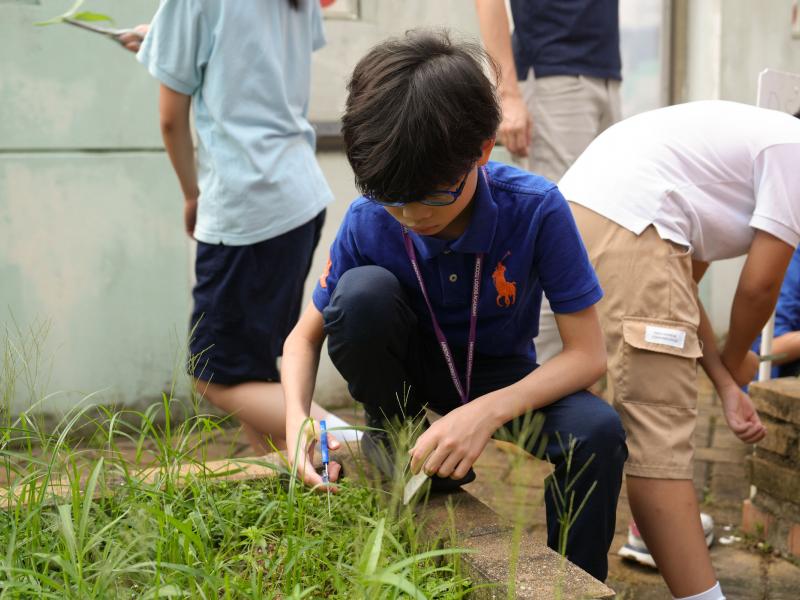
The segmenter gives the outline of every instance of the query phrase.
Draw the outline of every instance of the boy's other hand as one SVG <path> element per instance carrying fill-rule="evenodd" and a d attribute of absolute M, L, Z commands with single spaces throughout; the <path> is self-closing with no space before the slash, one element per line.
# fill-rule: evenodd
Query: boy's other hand
<path fill-rule="evenodd" d="M 729 427 L 740 440 L 749 444 L 754 444 L 763 439 L 767 430 L 760 420 L 749 396 L 736 385 L 728 385 L 718 391 L 723 408 L 724 415 Z"/>
<path fill-rule="evenodd" d="M 498 138 L 513 156 L 527 157 L 532 133 L 532 121 L 525 103 L 520 95 L 510 95 L 502 98 L 502 120 L 498 130 Z"/>
<path fill-rule="evenodd" d="M 305 484 L 322 492 L 327 491 L 321 476 L 315 469 L 313 465 L 313 456 L 316 443 L 321 433 L 317 422 L 307 417 L 298 420 L 287 417 L 286 437 L 288 461 L 292 467 L 297 460 L 297 475 Z M 330 461 L 329 466 L 329 480 L 331 484 L 338 480 L 341 467 L 338 462 Z M 328 433 L 328 445 L 330 450 L 336 450 L 340 448 L 340 443 L 332 434 Z M 334 492 L 338 491 L 336 485 L 330 485 L 330 491 Z"/>
<path fill-rule="evenodd" d="M 429 475 L 437 474 L 442 477 L 450 477 L 454 479 L 460 479 L 466 476 L 470 468 L 480 455 L 494 432 L 495 428 L 488 423 L 485 414 L 481 414 L 481 406 L 474 401 L 456 409 L 434 422 L 417 440 L 416 444 L 409 452 L 411 456 L 411 471 L 416 474 L 422 469 Z"/>
<path fill-rule="evenodd" d="M 130 32 L 119 35 L 116 39 L 124 48 L 134 53 L 138 52 L 141 46 L 141 44 L 149 30 L 149 24 L 140 24 L 132 29 Z"/>
<path fill-rule="evenodd" d="M 186 197 L 184 203 L 184 220 L 186 232 L 190 238 L 193 238 L 193 234 L 196 222 L 197 210 L 197 197 Z"/>

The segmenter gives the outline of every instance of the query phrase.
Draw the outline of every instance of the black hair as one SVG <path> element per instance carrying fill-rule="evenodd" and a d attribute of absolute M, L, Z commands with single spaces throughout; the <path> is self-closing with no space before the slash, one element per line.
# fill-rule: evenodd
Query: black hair
<path fill-rule="evenodd" d="M 342 131 L 347 157 L 354 171 L 356 184 L 361 193 L 369 197 L 406 202 L 416 200 L 443 186 L 455 184 L 481 155 L 481 143 L 495 136 L 502 115 L 495 89 L 483 67 L 488 67 L 497 74 L 497 66 L 479 44 L 465 41 L 454 42 L 446 30 L 419 29 L 409 31 L 402 37 L 388 39 L 374 47 L 358 62 L 348 83 L 348 96 L 342 122 Z"/>
<path fill-rule="evenodd" d="M 292 9 L 297 10 L 299 9 L 299 0 L 288 0 L 289 3 Z"/>

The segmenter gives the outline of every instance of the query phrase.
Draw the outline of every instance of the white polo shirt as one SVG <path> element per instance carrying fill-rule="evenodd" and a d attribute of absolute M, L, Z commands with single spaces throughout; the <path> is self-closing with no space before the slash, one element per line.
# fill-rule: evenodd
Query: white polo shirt
<path fill-rule="evenodd" d="M 663 108 L 640 114 L 613 125 L 594 140 L 559 182 L 559 187 L 567 199 L 595 211 L 638 235 L 652 223 L 662 238 L 691 248 L 695 259 L 707 262 L 747 254 L 756 228 L 768 232 L 793 247 L 800 243 L 800 120 L 785 113 L 727 101 L 699 101 Z"/>

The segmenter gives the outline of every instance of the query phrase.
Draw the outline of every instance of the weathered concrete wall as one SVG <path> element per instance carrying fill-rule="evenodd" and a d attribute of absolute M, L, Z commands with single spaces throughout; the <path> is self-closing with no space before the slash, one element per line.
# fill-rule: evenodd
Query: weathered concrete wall
<path fill-rule="evenodd" d="M 33 23 L 67 10 L 72 0 L 0 0 L 0 330 L 20 328 L 29 344 L 34 336 L 24 331 L 46 321 L 51 327 L 38 352 L 42 359 L 38 385 L 45 391 L 67 390 L 75 394 L 53 396 L 43 408 L 62 410 L 82 394 L 102 390 L 99 399 L 131 405 L 154 402 L 182 370 L 181 349 L 185 341 L 189 307 L 192 243 L 182 234 L 180 193 L 160 140 L 156 107 L 157 85 L 129 54 L 107 39 L 65 26 L 34 28 Z M 443 25 L 463 35 L 478 36 L 473 0 L 424 1 L 363 0 L 361 21 L 326 21 L 328 46 L 315 55 L 310 113 L 315 122 L 333 122 L 339 119 L 345 96 L 344 82 L 353 65 L 368 47 L 387 36 L 420 25 Z M 323 153 L 318 157 L 336 196 L 309 281 L 309 289 L 322 269 L 325 254 L 345 209 L 355 195 L 351 172 L 342 154 Z M 87 8 L 113 15 L 120 27 L 149 21 L 159 1 L 89 0 Z M 327 401 L 342 396 L 345 388 L 325 357 L 320 368 L 319 400 Z M 651 57 L 629 80 L 652 81 L 655 59 Z M 655 6 L 660 0 L 623 0 L 632 16 L 643 4 Z M 28 405 L 28 395 L 19 393 L 13 409 Z M 624 27 L 634 27 L 638 17 L 625 18 Z"/>
<path fill-rule="evenodd" d="M 750 392 L 769 434 L 757 445 L 755 454 L 749 458 L 750 483 L 758 488 L 754 498 L 744 503 L 743 528 L 749 533 L 763 538 L 779 551 L 791 554 L 796 558 L 800 558 L 800 381 L 796 378 L 782 378 L 751 385 Z"/>

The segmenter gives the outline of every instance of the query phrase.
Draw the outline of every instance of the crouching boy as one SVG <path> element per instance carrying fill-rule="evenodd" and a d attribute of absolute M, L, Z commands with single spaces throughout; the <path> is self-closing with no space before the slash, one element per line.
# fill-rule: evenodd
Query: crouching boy
<path fill-rule="evenodd" d="M 489 161 L 500 116 L 495 90 L 482 69 L 488 60 L 478 45 L 452 42 L 444 32 L 416 31 L 376 46 L 357 64 L 351 79 L 342 128 L 347 154 L 362 196 L 350 206 L 330 251 L 330 261 L 313 294 L 313 300 L 286 342 L 283 357 L 283 381 L 287 405 L 287 440 L 299 440 L 305 450 L 298 472 L 309 485 L 322 482 L 310 465 L 311 438 L 305 428 L 321 346 L 327 334 L 330 358 L 347 381 L 353 397 L 364 405 L 369 425 L 380 429 L 386 419 L 416 415 L 425 406 L 443 415 L 418 438 L 411 457 L 411 471 L 426 470 L 440 489 L 474 479 L 473 464 L 495 432 L 534 411 L 543 413 L 547 457 L 555 466 L 554 478 L 564 490 L 568 476 L 563 441 L 576 439 L 571 472 L 588 463 L 575 487 L 577 499 L 583 499 L 596 486 L 568 535 L 567 557 L 602 581 L 608 572 L 606 555 L 614 533 L 616 505 L 627 451 L 621 423 L 611 406 L 584 390 L 603 374 L 607 355 L 594 305 L 603 296 L 566 202 L 555 185 L 544 178 Z M 562 353 L 538 368 L 532 340 L 537 332 L 542 290 L 550 300 L 564 344 Z M 369 432 L 362 441 L 363 452 L 381 465 L 381 457 L 393 454 L 384 434 Z M 547 493 L 548 545 L 556 548 L 559 532 L 556 503 Z"/>

